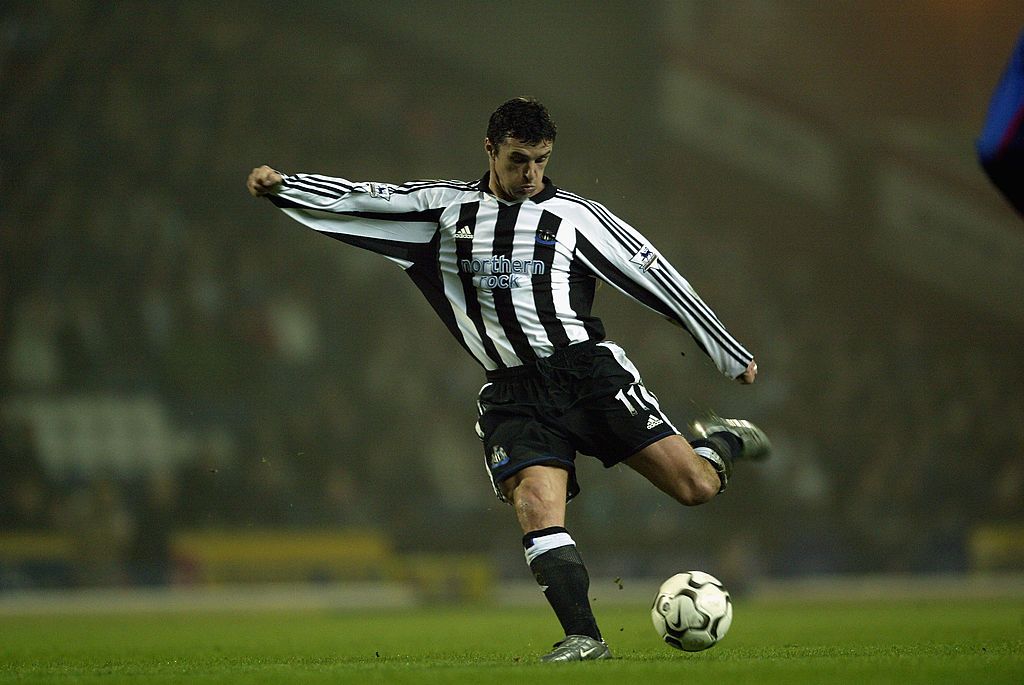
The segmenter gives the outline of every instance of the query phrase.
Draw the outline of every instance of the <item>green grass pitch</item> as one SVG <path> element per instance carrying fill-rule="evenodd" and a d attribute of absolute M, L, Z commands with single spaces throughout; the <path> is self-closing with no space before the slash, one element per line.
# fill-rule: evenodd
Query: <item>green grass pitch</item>
<path fill-rule="evenodd" d="M 952 597 L 945 601 L 827 602 L 737 601 L 733 628 L 718 646 L 701 653 L 685 655 L 658 642 L 645 606 L 597 606 L 605 634 L 617 657 L 614 661 L 542 666 L 535 660 L 558 636 L 557 624 L 545 608 L 462 607 L 348 612 L 221 612 L 39 616 L 0 616 L 0 682 L 112 683 L 127 682 L 186 683 L 527 683 L 648 684 L 659 683 L 743 683 L 799 685 L 805 683 L 1024 683 L 1024 600 L 958 600 Z"/>

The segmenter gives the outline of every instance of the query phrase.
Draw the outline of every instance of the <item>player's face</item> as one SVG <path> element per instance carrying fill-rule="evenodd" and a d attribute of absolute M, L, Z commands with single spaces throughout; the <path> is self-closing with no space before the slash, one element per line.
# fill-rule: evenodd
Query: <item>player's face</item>
<path fill-rule="evenodd" d="M 534 146 L 513 138 L 507 138 L 496 146 L 490 139 L 485 140 L 485 149 L 489 155 L 490 189 L 498 197 L 507 201 L 522 201 L 544 190 L 544 170 L 550 157 L 553 145 L 551 141 L 544 141 Z"/>

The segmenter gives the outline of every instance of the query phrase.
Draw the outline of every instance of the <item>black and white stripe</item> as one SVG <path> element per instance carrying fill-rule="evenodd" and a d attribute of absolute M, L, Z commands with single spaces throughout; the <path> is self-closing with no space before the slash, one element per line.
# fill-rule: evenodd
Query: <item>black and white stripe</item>
<path fill-rule="evenodd" d="M 698 297 L 689 284 L 659 253 L 656 263 L 645 269 L 631 261 L 642 250 L 653 250 L 644 237 L 601 205 L 550 184 L 539 195 L 518 204 L 498 200 L 487 190 L 487 177 L 479 181 L 419 181 L 396 185 L 301 174 L 285 176 L 281 191 L 271 199 L 292 217 L 325 235 L 387 256 L 403 267 L 462 346 L 486 369 L 513 367 L 550 355 L 553 351 L 576 342 L 604 339 L 604 326 L 591 312 L 598 278 L 687 329 L 722 372 L 734 377 L 741 374 L 753 357 L 728 332 L 711 309 Z"/>

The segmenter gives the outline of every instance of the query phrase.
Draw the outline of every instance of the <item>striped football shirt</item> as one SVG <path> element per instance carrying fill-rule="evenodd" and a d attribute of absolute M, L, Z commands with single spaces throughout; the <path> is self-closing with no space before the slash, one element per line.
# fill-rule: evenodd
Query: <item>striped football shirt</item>
<path fill-rule="evenodd" d="M 639 232 L 598 203 L 557 187 L 547 178 L 543 191 L 524 201 L 501 201 L 488 190 L 488 175 L 477 181 L 418 181 L 397 185 L 374 182 L 359 182 L 319 175 L 285 175 L 278 193 L 268 196 L 283 211 L 306 226 L 338 240 L 384 255 L 404 269 L 460 344 L 487 370 L 521 366 L 577 342 L 603 340 L 605 327 L 592 311 L 597 280 L 603 280 L 686 330 L 723 373 L 733 378 L 740 376 L 753 358 L 671 264 Z"/>

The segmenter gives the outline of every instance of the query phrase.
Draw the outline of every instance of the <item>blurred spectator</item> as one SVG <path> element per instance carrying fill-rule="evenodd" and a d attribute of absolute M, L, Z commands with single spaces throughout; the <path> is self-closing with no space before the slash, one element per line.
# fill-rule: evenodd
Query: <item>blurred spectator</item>
<path fill-rule="evenodd" d="M 7 369 L 7 375 L 14 387 L 23 390 L 39 390 L 56 388 L 62 379 L 64 371 L 63 352 L 60 346 L 61 309 L 54 292 L 37 291 L 26 296 L 15 304 L 12 325 L 12 333 L 8 338 L 4 358 Z"/>
<path fill-rule="evenodd" d="M 72 544 L 72 560 L 75 583 L 82 586 L 122 585 L 127 579 L 126 567 L 127 555 L 136 522 L 126 506 L 118 484 L 104 477 L 73 488 L 63 501 L 59 513 L 60 529 L 67 534 Z"/>
<path fill-rule="evenodd" d="M 172 536 L 178 521 L 177 511 L 178 485 L 172 474 L 158 473 L 149 477 L 142 485 L 138 500 L 133 508 L 134 524 L 130 543 L 125 557 L 131 580 L 135 585 L 152 586 L 168 585 L 172 577 Z"/>

